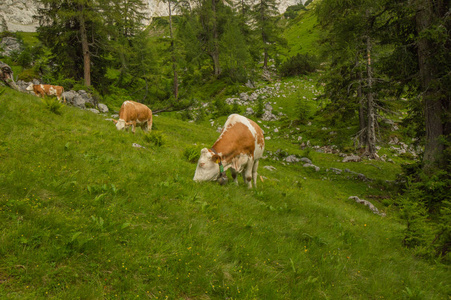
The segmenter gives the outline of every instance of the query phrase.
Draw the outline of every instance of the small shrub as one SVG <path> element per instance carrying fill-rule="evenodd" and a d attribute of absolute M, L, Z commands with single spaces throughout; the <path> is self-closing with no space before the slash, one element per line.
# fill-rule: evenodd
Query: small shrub
<path fill-rule="evenodd" d="M 196 163 L 198 160 L 200 156 L 200 151 L 199 147 L 195 146 L 191 146 L 185 149 L 183 154 L 186 159 L 187 160 L 192 163 Z"/>
<path fill-rule="evenodd" d="M 149 133 L 145 134 L 145 141 L 149 143 L 151 143 L 158 147 L 161 147 L 165 145 L 166 143 L 167 138 L 166 137 L 162 132 L 154 130 Z"/>
<path fill-rule="evenodd" d="M 22 80 L 28 82 L 29 82 L 36 78 L 39 78 L 39 74 L 33 69 L 24 69 L 18 76 L 18 80 Z"/>
<path fill-rule="evenodd" d="M 261 118 L 263 116 L 264 112 L 264 103 L 262 98 L 260 96 L 257 100 L 256 116 L 257 118 Z"/>
<path fill-rule="evenodd" d="M 226 116 L 227 116 L 232 113 L 230 106 L 225 103 L 224 99 L 218 98 L 214 101 L 214 104 L 216 109 L 215 113 L 215 117 Z"/>
<path fill-rule="evenodd" d="M 306 124 L 308 119 L 309 119 L 311 112 L 310 113 L 310 108 L 306 100 L 302 98 L 301 97 L 297 103 L 298 119 L 299 120 L 301 124 Z"/>
<path fill-rule="evenodd" d="M 44 97 L 42 100 L 42 101 L 46 107 L 48 109 L 52 112 L 59 115 L 62 113 L 62 109 L 64 106 L 64 104 L 59 102 L 57 98 L 51 97 Z"/>
<path fill-rule="evenodd" d="M 286 61 L 280 66 L 280 72 L 283 77 L 287 77 L 299 75 L 303 75 L 308 74 L 316 70 L 317 66 L 318 66 L 318 62 L 316 57 L 308 54 L 298 54 L 290 58 Z"/>

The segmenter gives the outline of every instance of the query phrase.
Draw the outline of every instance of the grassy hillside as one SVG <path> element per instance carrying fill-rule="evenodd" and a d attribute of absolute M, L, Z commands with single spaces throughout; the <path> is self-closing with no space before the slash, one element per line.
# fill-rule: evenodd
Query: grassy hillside
<path fill-rule="evenodd" d="M 295 19 L 287 21 L 284 31 L 283 36 L 286 39 L 287 43 L 286 47 L 279 48 L 279 52 L 286 57 L 292 57 L 299 53 L 304 54 L 319 55 L 319 46 L 318 42 L 321 33 L 318 26 L 316 17 L 313 9 L 313 5 L 310 5 L 308 11 L 301 11 Z"/>
<path fill-rule="evenodd" d="M 263 179 L 256 190 L 247 190 L 243 184 L 222 186 L 212 183 L 193 183 L 195 165 L 185 158 L 185 151 L 212 145 L 219 134 L 208 124 L 185 123 L 174 114 L 154 117 L 154 132 L 146 135 L 139 128 L 134 136 L 129 132 L 118 132 L 112 122 L 101 116 L 71 107 L 64 107 L 61 116 L 50 112 L 39 98 L 4 89 L 0 99 L 0 299 L 134 299 L 139 298 L 162 299 L 413 299 L 450 299 L 450 268 L 438 263 L 430 263 L 414 257 L 401 243 L 404 225 L 398 221 L 394 209 L 373 201 L 387 216 L 381 217 L 346 198 L 353 195 L 366 198 L 372 195 L 389 195 L 382 182 L 387 179 L 393 180 L 400 168 L 396 165 L 382 162 L 341 163 L 339 156 L 301 149 L 282 138 L 267 139 L 267 149 L 272 152 L 281 149 L 290 153 L 309 156 L 321 169 L 319 173 L 298 163 L 290 164 L 268 157 L 260 163 L 259 174 Z M 378 180 L 371 182 L 360 181 L 348 174 L 336 175 L 325 170 L 330 167 L 347 168 Z M 154 140 L 161 140 L 163 145 L 157 146 Z M 225 117 L 214 121 L 220 125 Z M 270 172 L 265 166 L 276 167 Z M 136 143 L 146 148 L 132 147 Z"/>

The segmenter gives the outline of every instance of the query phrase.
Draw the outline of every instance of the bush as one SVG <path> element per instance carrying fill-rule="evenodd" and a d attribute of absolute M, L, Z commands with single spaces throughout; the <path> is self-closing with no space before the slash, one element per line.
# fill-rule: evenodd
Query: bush
<path fill-rule="evenodd" d="M 299 120 L 301 124 L 306 124 L 308 119 L 309 119 L 311 112 L 311 110 L 306 100 L 300 97 L 297 103 L 298 119 Z"/>
<path fill-rule="evenodd" d="M 417 249 L 417 253 L 426 256 L 434 256 L 448 259 L 451 252 L 451 178 L 450 173 L 445 170 L 438 170 L 432 175 L 424 173 L 420 164 L 411 164 L 403 166 L 404 172 L 400 179 L 402 185 L 403 193 L 400 203 L 401 211 L 401 218 L 405 220 L 407 225 L 403 242 L 407 247 L 413 247 Z"/>
<path fill-rule="evenodd" d="M 293 19 L 298 15 L 299 11 L 304 10 L 306 10 L 305 6 L 301 3 L 298 3 L 300 4 L 289 6 L 288 6 L 284 14 L 283 14 L 285 18 L 289 19 L 289 18 Z"/>
<path fill-rule="evenodd" d="M 186 160 L 192 163 L 196 163 L 198 160 L 200 156 L 200 150 L 198 146 L 191 146 L 185 149 L 183 154 Z"/>
<path fill-rule="evenodd" d="M 22 80 L 28 82 L 29 82 L 36 78 L 39 78 L 39 74 L 32 69 L 24 69 L 18 76 L 18 80 Z"/>
<path fill-rule="evenodd" d="M 306 54 L 298 54 L 295 56 L 291 57 L 280 66 L 280 72 L 283 77 L 287 77 L 299 75 L 304 75 L 315 71 L 318 65 L 318 61 L 316 57 L 312 55 Z"/>
<path fill-rule="evenodd" d="M 149 143 L 151 143 L 158 147 L 161 147 L 165 145 L 166 143 L 167 138 L 166 137 L 163 133 L 159 131 L 154 130 L 149 133 L 146 133 L 145 136 L 145 141 Z"/>
<path fill-rule="evenodd" d="M 42 100 L 42 101 L 46 107 L 48 109 L 52 112 L 59 115 L 62 113 L 62 109 L 64 106 L 64 104 L 59 102 L 60 101 L 56 98 L 52 97 L 44 97 Z"/>

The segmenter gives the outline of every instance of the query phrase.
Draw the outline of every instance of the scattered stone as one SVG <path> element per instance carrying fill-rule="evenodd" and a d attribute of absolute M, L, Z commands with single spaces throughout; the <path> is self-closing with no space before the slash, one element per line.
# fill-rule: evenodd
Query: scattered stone
<path fill-rule="evenodd" d="M 272 166 L 265 166 L 262 168 L 268 169 L 266 170 L 272 171 L 276 170 L 276 168 Z"/>
<path fill-rule="evenodd" d="M 301 160 L 294 155 L 290 155 L 284 159 L 286 160 L 284 161 L 291 163 L 293 163 L 301 161 Z"/>
<path fill-rule="evenodd" d="M 305 157 L 303 157 L 299 160 L 301 161 L 308 164 L 312 164 L 312 162 L 309 158 Z"/>
<path fill-rule="evenodd" d="M 366 200 L 360 199 L 356 196 L 351 196 L 347 199 L 353 200 L 358 203 L 362 204 L 369 207 L 369 208 L 373 213 L 384 217 L 386 214 L 382 212 L 382 213 L 370 202 Z"/>
<path fill-rule="evenodd" d="M 246 114 L 249 115 L 253 115 L 255 113 L 253 109 L 251 107 L 247 107 L 249 108 L 246 108 Z"/>
<path fill-rule="evenodd" d="M 145 147 L 136 143 L 133 143 L 132 146 L 136 148 L 144 148 L 145 150 Z"/>
<path fill-rule="evenodd" d="M 96 114 L 99 114 L 101 112 L 99 110 L 92 108 L 87 108 L 87 110 L 92 112 Z"/>
<path fill-rule="evenodd" d="M 320 168 L 310 163 L 307 163 L 302 166 L 304 167 L 310 167 L 314 168 L 316 172 L 320 171 Z"/>
<path fill-rule="evenodd" d="M 351 155 L 344 157 L 345 158 L 341 161 L 344 162 L 359 162 L 361 161 L 361 157 L 356 155 Z"/>
<path fill-rule="evenodd" d="M 336 174 L 339 175 L 343 172 L 343 170 L 336 168 L 330 168 L 330 172 L 331 171 Z"/>

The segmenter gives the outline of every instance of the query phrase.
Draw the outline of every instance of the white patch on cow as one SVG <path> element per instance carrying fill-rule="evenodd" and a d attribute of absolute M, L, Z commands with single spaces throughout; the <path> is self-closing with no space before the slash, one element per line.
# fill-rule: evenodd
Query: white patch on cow
<path fill-rule="evenodd" d="M 25 89 L 28 91 L 33 91 L 33 83 L 32 83 Z"/>
<path fill-rule="evenodd" d="M 57 95 L 57 90 L 52 86 L 50 86 L 49 91 L 49 95 Z"/>
<path fill-rule="evenodd" d="M 119 130 L 124 130 L 122 129 L 126 128 L 126 124 L 125 120 L 121 119 L 120 118 L 116 124 L 116 128 Z"/>
<path fill-rule="evenodd" d="M 193 180 L 196 181 L 213 181 L 218 179 L 220 171 L 219 170 L 219 165 L 212 160 L 212 154 L 207 148 L 203 148 L 199 159 Z"/>

